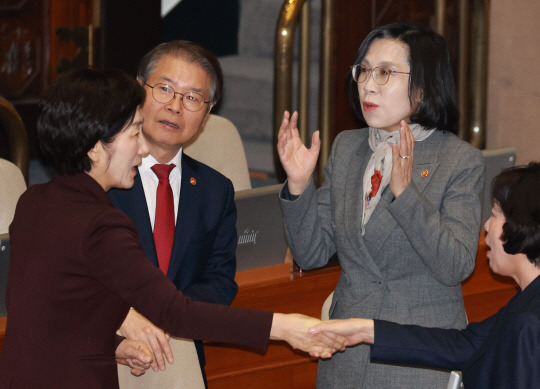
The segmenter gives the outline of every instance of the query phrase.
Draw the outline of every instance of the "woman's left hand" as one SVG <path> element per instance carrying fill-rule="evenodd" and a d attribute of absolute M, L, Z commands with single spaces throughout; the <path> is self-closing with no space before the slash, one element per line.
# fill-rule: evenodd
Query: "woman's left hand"
<path fill-rule="evenodd" d="M 151 351 L 147 343 L 143 341 L 124 339 L 118 346 L 115 352 L 115 355 L 117 363 L 126 365 L 131 367 L 131 374 L 138 376 L 142 375 L 150 367 L 153 360 Z"/>
<path fill-rule="evenodd" d="M 393 163 L 390 182 L 390 188 L 396 199 L 406 188 L 410 182 L 412 177 L 412 172 L 414 157 L 414 152 L 415 140 L 412 132 L 406 122 L 402 119 L 400 130 L 400 143 L 392 145 Z"/>
<path fill-rule="evenodd" d="M 153 353 L 152 368 L 156 372 L 160 370 L 164 372 L 166 368 L 165 357 L 169 364 L 174 363 L 174 357 L 169 342 L 169 336 L 162 330 L 155 326 L 146 318 L 134 309 L 130 309 L 129 312 L 120 328 L 120 334 L 128 339 L 145 341 L 149 345 Z"/>

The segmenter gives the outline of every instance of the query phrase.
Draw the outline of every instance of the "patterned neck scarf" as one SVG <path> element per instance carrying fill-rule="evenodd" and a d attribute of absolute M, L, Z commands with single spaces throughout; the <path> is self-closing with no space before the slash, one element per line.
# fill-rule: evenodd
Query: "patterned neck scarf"
<path fill-rule="evenodd" d="M 380 129 L 369 127 L 369 146 L 373 152 L 367 166 L 363 180 L 363 195 L 362 236 L 365 232 L 365 227 L 381 197 L 382 193 L 390 181 L 392 166 L 392 151 L 391 144 L 399 143 L 400 139 L 400 131 L 388 132 Z M 416 142 L 423 141 L 433 133 L 434 129 L 430 130 L 426 130 L 420 124 L 409 124 Z"/>

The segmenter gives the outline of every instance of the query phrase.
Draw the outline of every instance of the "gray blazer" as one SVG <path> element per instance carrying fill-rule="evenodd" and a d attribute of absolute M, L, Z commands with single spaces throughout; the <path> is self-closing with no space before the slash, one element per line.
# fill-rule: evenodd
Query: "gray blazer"
<path fill-rule="evenodd" d="M 365 235 L 361 235 L 361 223 L 363 190 L 362 185 L 363 175 L 372 152 L 368 144 L 368 129 L 341 132 L 335 139 L 330 158 L 325 168 L 325 181 L 317 191 L 312 181 L 300 197 L 293 201 L 281 198 L 286 233 L 292 254 L 299 267 L 310 269 L 324 266 L 333 254 L 337 253 L 342 270 L 330 311 L 330 318 L 375 318 L 407 324 L 416 324 L 430 327 L 463 328 L 467 324 L 460 283 L 471 274 L 474 268 L 477 249 L 480 220 L 480 198 L 484 177 L 483 159 L 480 151 L 448 132 L 436 131 L 427 139 L 415 145 L 413 173 L 412 181 L 401 195 L 395 200 L 389 186 L 384 190 L 380 201 L 366 226 Z M 369 362 L 369 346 L 362 345 L 352 347 L 328 360 L 319 362 L 317 388 L 446 388 L 449 375 L 440 371 L 372 363 Z"/>

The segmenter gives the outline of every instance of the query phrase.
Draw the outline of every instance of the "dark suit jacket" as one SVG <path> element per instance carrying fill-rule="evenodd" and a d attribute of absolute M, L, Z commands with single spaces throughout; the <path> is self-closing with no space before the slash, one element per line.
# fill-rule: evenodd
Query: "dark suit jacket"
<path fill-rule="evenodd" d="M 10 230 L 11 254 L 7 292 L 8 321 L 5 341 L 0 360 L 0 388 L 114 388 L 118 386 L 115 358 L 115 332 L 124 319 L 131 305 L 154 323 L 175 336 L 237 343 L 264 349 L 267 344 L 272 319 L 271 314 L 193 301 L 182 294 L 144 255 L 133 223 L 125 214 L 113 207 L 103 189 L 87 174 L 56 177 L 49 183 L 30 187 L 20 198 Z"/>
<path fill-rule="evenodd" d="M 237 293 L 237 286 L 234 280 L 236 268 L 236 258 L 235 254 L 237 241 L 236 225 L 236 209 L 234 201 L 234 189 L 230 180 L 213 169 L 183 154 L 181 188 L 174 242 L 167 276 L 183 293 L 196 301 L 201 301 L 229 305 Z M 158 267 L 156 251 L 145 195 L 140 176 L 137 174 L 133 188 L 128 190 L 116 189 L 109 191 L 109 196 L 114 206 L 128 215 L 134 221 L 144 251 L 153 264 Z M 201 341 L 195 343 L 204 377 L 204 353 Z"/>
<path fill-rule="evenodd" d="M 478 389 L 497 389 L 510 388 L 519 389 L 540 388 L 540 276 L 524 289 L 518 292 L 509 303 L 496 314 L 481 322 L 469 324 L 465 330 L 427 328 L 416 326 L 403 326 L 393 323 L 375 320 L 375 343 L 371 348 L 371 360 L 420 365 L 462 371 L 464 387 Z"/>

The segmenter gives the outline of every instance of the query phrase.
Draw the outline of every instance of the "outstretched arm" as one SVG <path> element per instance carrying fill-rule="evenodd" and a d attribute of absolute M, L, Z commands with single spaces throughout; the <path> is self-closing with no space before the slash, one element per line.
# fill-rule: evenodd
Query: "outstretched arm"
<path fill-rule="evenodd" d="M 329 332 L 343 336 L 346 340 L 348 346 L 363 343 L 371 344 L 370 359 L 374 361 L 395 363 L 440 368 L 450 370 L 462 370 L 463 366 L 472 358 L 475 352 L 479 349 L 491 332 L 498 315 L 495 315 L 479 323 L 471 323 L 465 330 L 434 328 L 430 328 L 414 325 L 403 325 L 382 320 L 360 319 L 331 320 L 325 321 L 311 329 L 310 333 L 316 334 Z M 378 336 L 375 343 L 375 332 Z"/>
<path fill-rule="evenodd" d="M 289 111 L 284 111 L 283 120 L 278 133 L 278 141 L 277 148 L 281 163 L 287 175 L 289 193 L 293 195 L 299 195 L 305 190 L 314 171 L 318 157 L 321 143 L 318 130 L 312 135 L 312 144 L 310 150 L 305 146 L 300 138 L 297 126 L 298 117 L 298 113 L 295 111 L 291 117 Z"/>

